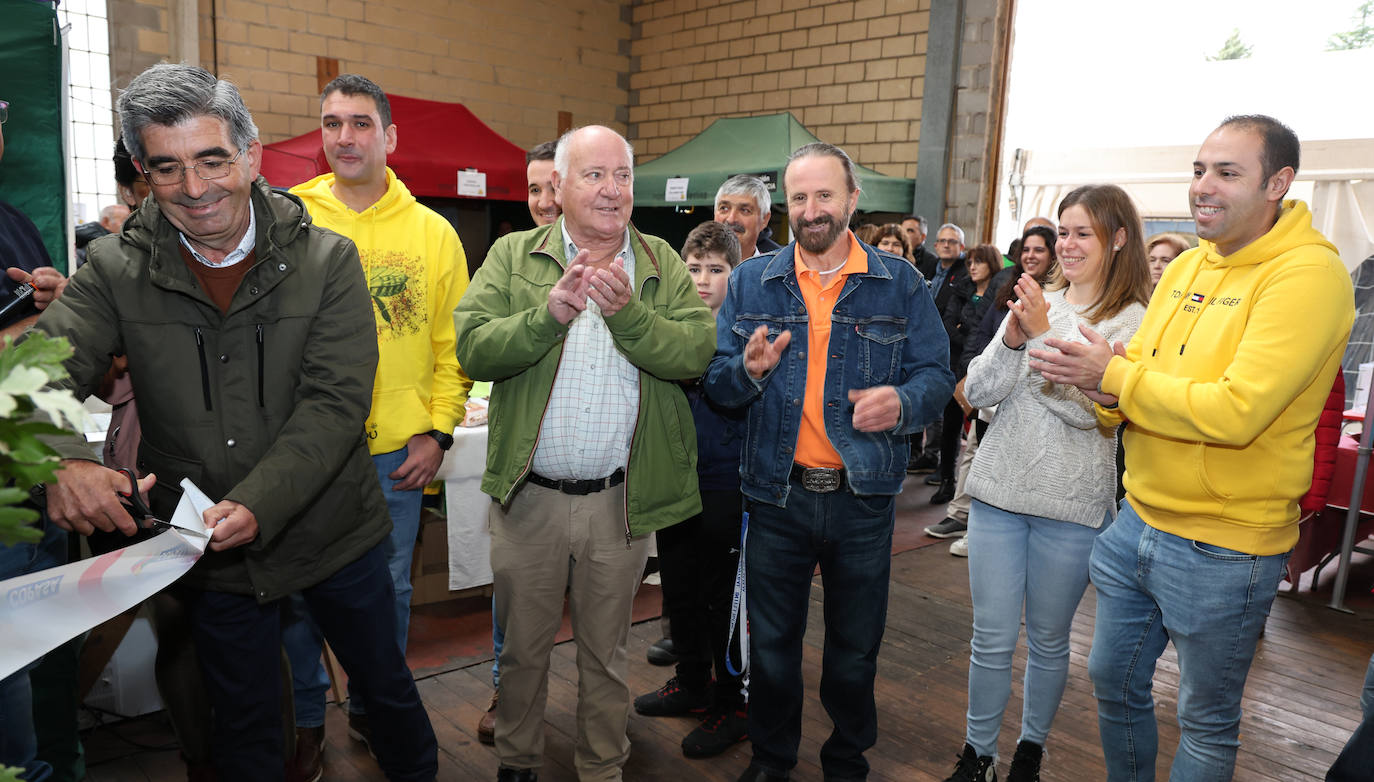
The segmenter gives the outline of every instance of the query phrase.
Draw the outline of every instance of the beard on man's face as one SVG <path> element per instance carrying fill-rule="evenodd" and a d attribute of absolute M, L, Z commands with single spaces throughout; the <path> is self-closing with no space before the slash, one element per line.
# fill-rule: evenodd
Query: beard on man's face
<path fill-rule="evenodd" d="M 831 215 L 823 214 L 812 220 L 801 219 L 797 221 L 794 232 L 801 247 L 809 252 L 818 254 L 830 249 L 844 230 L 846 226 L 840 223 Z M 809 227 L 825 225 L 829 228 L 822 233 L 813 233 L 806 231 Z"/>

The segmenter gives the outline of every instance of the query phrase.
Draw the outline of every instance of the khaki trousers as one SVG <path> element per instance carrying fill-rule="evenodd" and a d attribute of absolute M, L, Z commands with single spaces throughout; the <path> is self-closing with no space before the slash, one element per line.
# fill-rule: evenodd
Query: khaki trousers
<path fill-rule="evenodd" d="M 500 659 L 499 700 L 495 716 L 495 743 L 501 766 L 519 769 L 542 767 L 547 679 L 555 636 L 561 624 L 564 595 L 569 594 L 571 624 L 577 649 L 578 688 L 577 719 L 578 738 L 573 761 L 581 781 L 619 780 L 631 747 L 626 732 L 631 696 L 627 681 L 627 640 L 633 602 L 647 558 L 647 535 L 626 541 L 625 484 L 584 496 L 575 496 L 528 483 L 519 490 L 507 509 L 494 502 L 489 512 L 495 612 L 506 636 Z"/>

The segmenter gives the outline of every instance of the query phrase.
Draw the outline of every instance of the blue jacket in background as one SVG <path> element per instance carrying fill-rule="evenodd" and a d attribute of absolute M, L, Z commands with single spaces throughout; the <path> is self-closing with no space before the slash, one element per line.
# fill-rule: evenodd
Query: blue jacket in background
<path fill-rule="evenodd" d="M 908 458 L 908 437 L 939 417 L 953 390 L 954 379 L 949 369 L 949 340 L 923 278 L 908 262 L 863 245 L 868 257 L 868 272 L 848 275 L 833 310 L 824 392 L 826 433 L 845 466 L 849 490 L 858 495 L 894 495 L 900 491 Z M 735 268 L 717 323 L 717 349 L 703 381 L 710 399 L 727 407 L 749 407 L 740 473 L 742 493 L 753 500 L 781 506 L 786 504 L 806 382 L 808 315 L 794 269 L 795 242 L 776 253 L 752 258 Z M 902 402 L 898 425 L 892 431 L 871 433 L 854 430 L 848 390 L 894 385 Z M 793 334 L 776 367 L 757 382 L 748 376 L 743 364 L 743 350 L 750 336 L 760 324 L 767 327 L 770 341 L 786 329 Z"/>

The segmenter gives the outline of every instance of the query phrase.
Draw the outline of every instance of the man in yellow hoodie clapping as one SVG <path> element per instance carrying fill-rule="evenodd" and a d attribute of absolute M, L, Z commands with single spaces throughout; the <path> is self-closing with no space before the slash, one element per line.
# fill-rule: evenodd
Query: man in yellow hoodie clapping
<path fill-rule="evenodd" d="M 1298 539 L 1298 502 L 1312 480 L 1315 424 L 1331 389 L 1354 317 L 1352 283 L 1333 246 L 1314 227 L 1306 204 L 1284 198 L 1299 165 L 1299 141 L 1290 129 L 1268 116 L 1231 116 L 1205 140 L 1194 163 L 1189 199 L 1201 243 L 1168 266 L 1129 347 L 1111 346 L 1086 327 L 1087 345 L 1048 340 L 1051 350 L 1031 351 L 1032 366 L 1051 381 L 1076 385 L 1097 402 L 1100 423 L 1111 428 L 1125 421 L 1126 498 L 1114 525 L 1097 539 L 1089 566 L 1097 592 L 1097 615 L 1089 667 L 1098 701 L 1100 731 L 1110 780 L 1153 780 L 1157 740 L 1151 685 L 1156 661 L 1171 640 L 1178 652 L 1180 741 L 1170 777 L 1189 780 L 1230 780 L 1234 768 L 1245 679 L 1289 553 Z"/>
<path fill-rule="evenodd" d="M 471 380 L 463 373 L 456 358 L 453 313 L 469 282 L 464 250 L 454 228 L 441 216 L 418 202 L 387 165 L 387 155 L 395 151 L 398 137 L 386 95 L 375 83 L 359 75 L 345 74 L 327 84 L 321 96 L 321 124 L 324 153 L 333 171 L 291 189 L 307 206 L 315 223 L 349 237 L 357 246 L 372 299 L 379 353 L 370 414 L 365 424 L 370 450 L 392 519 L 390 569 L 395 590 L 398 644 L 405 651 L 412 590 L 410 578 L 411 560 L 418 530 L 423 487 L 432 481 L 462 419 Z M 321 666 L 318 636 L 305 620 L 287 626 L 285 646 L 292 661 L 296 698 L 297 750 L 288 774 L 289 782 L 318 780 L 322 767 L 324 696 L 328 683 Z M 349 735 L 366 742 L 370 733 L 358 699 L 350 693 Z"/>

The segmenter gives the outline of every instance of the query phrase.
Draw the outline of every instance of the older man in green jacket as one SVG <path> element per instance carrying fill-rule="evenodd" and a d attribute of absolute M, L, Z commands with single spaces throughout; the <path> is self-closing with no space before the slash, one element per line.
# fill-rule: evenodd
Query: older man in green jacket
<path fill-rule="evenodd" d="M 436 741 L 413 680 L 394 639 L 395 615 L 383 547 L 391 526 L 363 435 L 377 358 L 370 303 L 356 249 L 348 239 L 314 226 L 299 199 L 272 191 L 258 176 L 262 148 L 252 120 L 234 87 L 195 66 L 161 64 L 136 77 L 118 100 L 124 139 L 153 193 L 119 233 L 91 242 L 87 261 L 34 327 L 69 340 L 75 352 L 65 363 L 73 389 L 83 398 L 95 390 L 113 355 L 127 355 L 143 428 L 138 466 L 155 515 L 170 519 L 184 477 L 219 502 L 204 514 L 213 535 L 206 553 L 179 585 L 187 588 L 193 637 L 215 713 L 215 767 L 221 780 L 281 780 L 285 762 L 280 721 L 280 597 L 300 590 L 374 717 L 373 750 L 390 780 L 432 780 L 437 772 Z M 56 444 L 63 459 L 57 482 L 47 489 L 49 517 L 70 530 L 137 530 L 115 495 L 129 486 L 120 474 L 101 466 L 80 437 Z"/>
<path fill-rule="evenodd" d="M 505 628 L 495 732 L 501 782 L 532 782 L 542 764 L 544 711 L 550 654 L 568 590 L 579 671 L 578 739 L 574 760 L 580 780 L 617 780 L 630 749 L 626 729 L 630 699 L 625 651 L 632 600 L 647 556 L 647 534 L 699 513 L 694 428 L 686 398 L 675 381 L 699 377 L 714 351 L 714 323 L 678 255 L 664 241 L 643 235 L 628 224 L 633 203 L 632 149 L 622 137 L 606 127 L 592 126 L 569 132 L 557 144 L 553 185 L 564 215 L 554 224 L 503 237 L 492 248 L 455 313 L 459 361 L 472 378 L 494 380 L 488 454 L 483 490 L 495 499 L 489 515 L 497 620 Z"/>

